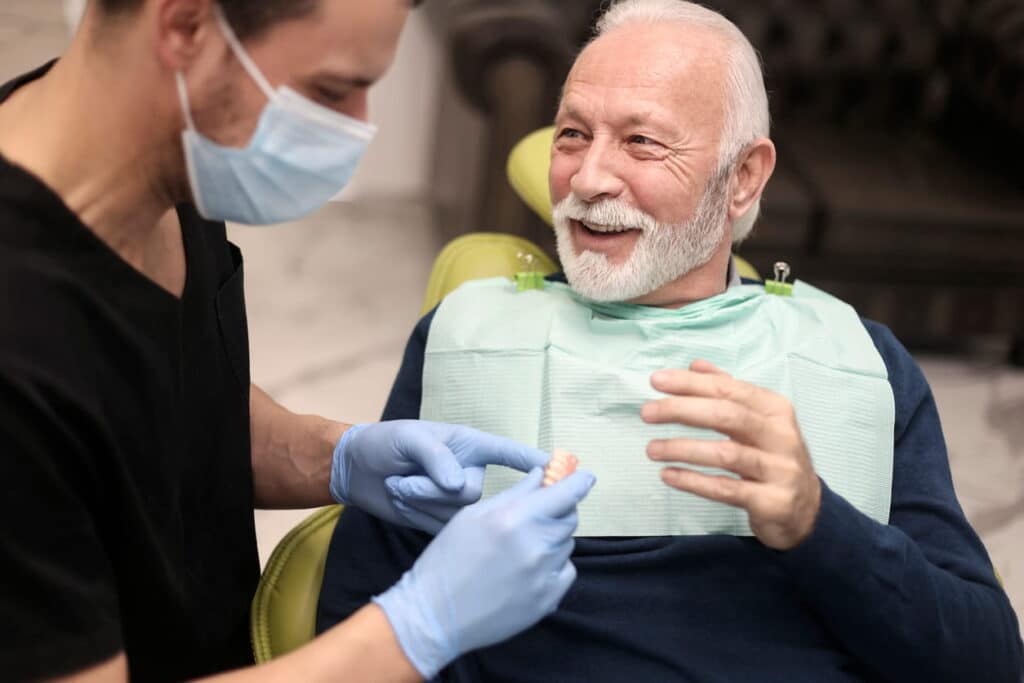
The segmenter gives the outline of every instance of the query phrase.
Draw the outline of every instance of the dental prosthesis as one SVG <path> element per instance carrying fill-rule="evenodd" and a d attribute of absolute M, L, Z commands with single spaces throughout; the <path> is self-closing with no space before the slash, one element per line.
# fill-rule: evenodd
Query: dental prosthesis
<path fill-rule="evenodd" d="M 552 456 L 544 471 L 543 486 L 549 486 L 563 479 L 576 471 L 578 463 L 578 458 L 564 449 L 556 448 L 552 451 Z"/>

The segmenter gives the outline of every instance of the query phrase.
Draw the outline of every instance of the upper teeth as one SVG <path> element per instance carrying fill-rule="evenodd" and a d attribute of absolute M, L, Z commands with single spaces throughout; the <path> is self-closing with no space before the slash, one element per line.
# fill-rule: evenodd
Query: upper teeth
<path fill-rule="evenodd" d="M 583 225 L 589 229 L 595 232 L 613 233 L 624 232 L 632 229 L 632 228 L 621 226 L 612 226 L 592 224 L 583 222 Z"/>

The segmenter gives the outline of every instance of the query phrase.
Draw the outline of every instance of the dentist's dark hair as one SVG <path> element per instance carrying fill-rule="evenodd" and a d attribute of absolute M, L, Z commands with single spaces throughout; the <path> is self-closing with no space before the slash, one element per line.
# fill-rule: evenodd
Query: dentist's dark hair
<path fill-rule="evenodd" d="M 221 7 L 229 24 L 242 41 L 255 38 L 279 22 L 304 18 L 316 12 L 323 0 L 218 0 L 217 4 Z M 105 16 L 112 17 L 127 15 L 142 7 L 146 0 L 97 0 L 100 10 Z M 419 5 L 423 0 L 410 0 L 413 6 Z"/>

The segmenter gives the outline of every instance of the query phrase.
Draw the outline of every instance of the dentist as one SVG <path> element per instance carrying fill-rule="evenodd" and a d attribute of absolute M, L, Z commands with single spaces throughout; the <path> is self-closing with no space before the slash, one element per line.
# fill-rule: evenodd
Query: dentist
<path fill-rule="evenodd" d="M 0 87 L 0 512 L 5 520 L 0 535 L 0 668 L 6 680 L 145 681 L 220 676 L 225 680 L 412 681 L 429 678 L 465 651 L 496 643 L 532 625 L 553 610 L 576 576 L 570 557 L 577 505 L 594 482 L 582 472 L 548 488 L 540 487 L 546 453 L 468 428 L 415 421 L 352 425 L 290 413 L 250 383 L 241 254 L 226 238 L 224 220 L 257 225 L 293 220 L 316 210 L 346 184 L 375 130 L 366 121 L 366 90 L 389 67 L 410 0 L 91 0 L 71 46 L 60 59 Z M 252 508 L 310 507 L 335 502 L 352 505 L 392 522 L 440 533 L 400 583 L 313 643 L 261 667 L 249 667 L 248 612 L 259 574 Z M 484 465 L 495 463 L 531 472 L 518 486 L 479 504 Z M 403 501 L 403 479 L 430 477 L 439 493 L 427 503 Z"/>

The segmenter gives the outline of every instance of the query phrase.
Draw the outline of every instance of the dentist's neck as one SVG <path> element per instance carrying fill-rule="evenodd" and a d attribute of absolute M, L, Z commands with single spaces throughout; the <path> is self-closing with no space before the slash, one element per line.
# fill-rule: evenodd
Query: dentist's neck
<path fill-rule="evenodd" d="M 142 53 L 131 45 L 137 38 L 115 29 L 101 42 L 91 25 L 95 9 L 89 12 L 68 49 L 46 75 L 18 90 L 0 109 L 0 153 L 42 180 L 96 235 L 129 262 L 138 262 L 140 252 L 152 239 L 161 218 L 176 204 L 175 193 L 166 180 L 168 166 L 182 166 L 178 124 L 171 108 L 157 105 L 164 100 L 157 89 L 166 84 L 168 98 L 175 94 L 173 82 L 167 82 L 155 64 L 129 55 Z"/>

